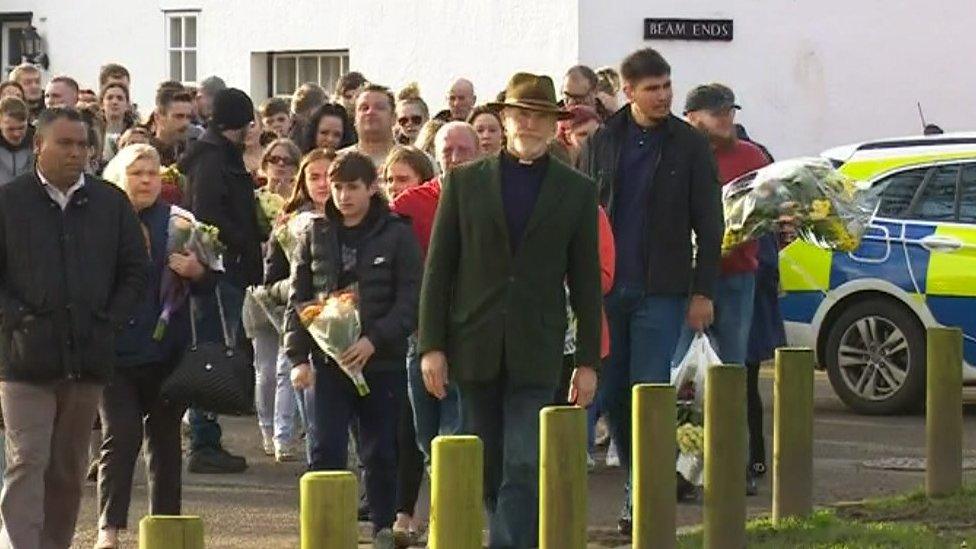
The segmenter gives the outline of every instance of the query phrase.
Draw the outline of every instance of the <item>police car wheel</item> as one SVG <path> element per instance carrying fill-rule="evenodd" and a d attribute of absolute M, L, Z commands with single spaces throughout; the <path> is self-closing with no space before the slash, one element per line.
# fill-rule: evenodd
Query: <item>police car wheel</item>
<path fill-rule="evenodd" d="M 859 414 L 884 415 L 915 412 L 924 404 L 925 374 L 925 338 L 923 328 L 912 312 L 894 300 L 881 298 L 857 302 L 846 308 L 830 326 L 824 352 L 827 373 L 833 388 L 844 403 Z"/>

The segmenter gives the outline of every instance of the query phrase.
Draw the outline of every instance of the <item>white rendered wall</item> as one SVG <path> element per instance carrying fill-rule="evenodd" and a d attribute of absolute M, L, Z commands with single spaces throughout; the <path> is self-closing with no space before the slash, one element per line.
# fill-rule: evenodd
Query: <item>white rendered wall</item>
<path fill-rule="evenodd" d="M 744 110 L 738 115 L 754 138 L 764 142 L 777 157 L 816 154 L 828 147 L 866 139 L 922 133 L 916 102 L 921 101 L 927 121 L 937 123 L 948 131 L 976 129 L 976 71 L 969 69 L 971 52 L 976 51 L 976 3 L 972 0 L 940 0 L 934 3 L 911 0 L 669 0 L 610 2 L 601 0 L 581 0 L 580 62 L 595 66 L 618 63 L 629 51 L 650 46 L 660 50 L 672 65 L 675 88 L 675 113 L 682 112 L 686 91 L 698 83 L 721 81 L 733 87 Z M 734 19 L 733 42 L 644 41 L 642 24 L 645 17 Z"/>
<path fill-rule="evenodd" d="M 153 0 L 0 0 L 0 12 L 33 11 L 35 25 L 48 44 L 52 64 L 49 75 L 65 73 L 74 76 L 86 87 L 96 87 L 98 67 L 109 61 L 121 62 L 133 72 L 133 96 L 141 105 L 150 106 L 156 84 L 167 78 L 163 10 L 198 10 L 198 78 L 218 74 L 230 85 L 247 90 L 257 102 L 265 97 L 267 75 L 265 51 L 349 49 L 351 69 L 363 72 L 369 79 L 396 89 L 411 81 L 418 81 L 423 95 L 434 112 L 446 107 L 446 91 L 452 80 L 463 75 L 473 80 L 480 103 L 494 98 L 514 71 L 525 70 L 558 75 L 578 57 L 578 10 L 575 0 L 539 0 L 529 3 L 513 0 Z"/>
<path fill-rule="evenodd" d="M 0 0 L 0 12 L 32 12 L 34 24 L 43 40 L 52 65 L 44 77 L 45 82 L 53 76 L 63 74 L 71 76 L 83 87 L 98 90 L 98 69 L 107 62 L 120 62 L 134 72 L 132 95 L 143 113 L 148 112 L 152 104 L 155 84 L 166 79 L 163 15 L 157 2 L 145 0 L 112 1 L 106 0 Z"/>
<path fill-rule="evenodd" d="M 695 84 L 717 80 L 733 85 L 744 108 L 739 117 L 756 139 L 765 142 L 777 157 L 813 154 L 831 146 L 864 139 L 921 132 L 915 101 L 922 102 L 927 120 L 950 130 L 976 130 L 976 72 L 969 69 L 968 54 L 976 49 L 976 1 L 946 0 L 924 4 L 909 0 L 727 0 L 538 0 L 532 3 L 513 0 L 128 0 L 0 0 L 0 12 L 33 11 L 35 24 L 46 41 L 52 63 L 50 74 L 67 73 L 94 89 L 99 66 L 110 61 L 122 62 L 133 71 L 133 97 L 147 112 L 157 83 L 167 78 L 163 10 L 199 9 L 198 75 L 217 74 L 261 100 L 267 88 L 265 51 L 349 49 L 351 69 L 363 71 L 370 79 L 396 88 L 416 79 L 433 110 L 443 109 L 446 87 L 458 75 L 473 79 L 481 102 L 491 99 L 516 69 L 552 74 L 557 84 L 566 67 L 579 62 L 596 66 L 618 63 L 629 51 L 650 45 L 661 50 L 673 65 L 676 90 L 675 111 L 680 113 L 685 92 Z M 644 17 L 732 18 L 735 22 L 735 39 L 730 44 L 643 40 Z"/>

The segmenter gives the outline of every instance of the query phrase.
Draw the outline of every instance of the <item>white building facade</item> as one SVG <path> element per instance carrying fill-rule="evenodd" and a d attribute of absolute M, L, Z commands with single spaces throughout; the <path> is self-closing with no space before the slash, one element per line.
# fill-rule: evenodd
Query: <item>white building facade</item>
<path fill-rule="evenodd" d="M 341 73 L 356 69 L 373 81 L 395 89 L 415 80 L 434 111 L 444 108 L 446 91 L 452 79 L 463 76 L 473 80 L 480 102 L 491 100 L 516 70 L 550 74 L 558 82 L 567 68 L 580 63 L 592 66 L 617 65 L 628 52 L 647 46 L 659 49 L 673 66 L 676 113 L 680 113 L 687 90 L 697 84 L 719 80 L 735 89 L 743 109 L 739 120 L 778 157 L 815 154 L 828 147 L 858 140 L 921 133 L 919 103 L 927 121 L 937 123 L 948 131 L 976 129 L 976 74 L 965 61 L 976 48 L 976 1 L 948 0 L 924 4 L 908 0 L 821 0 L 533 0 L 130 0 L 122 3 L 99 0 L 0 0 L 0 53 L 5 71 L 18 60 L 17 38 L 27 25 L 35 26 L 51 63 L 46 75 L 66 74 L 95 89 L 99 66 L 118 61 L 133 74 L 133 99 L 150 106 L 156 84 L 168 78 L 193 83 L 213 74 L 250 93 L 256 102 L 272 95 L 287 95 L 301 82 L 318 81 L 329 89 Z M 644 38 L 647 18 L 731 21 L 731 41 L 718 30 L 707 40 Z"/>

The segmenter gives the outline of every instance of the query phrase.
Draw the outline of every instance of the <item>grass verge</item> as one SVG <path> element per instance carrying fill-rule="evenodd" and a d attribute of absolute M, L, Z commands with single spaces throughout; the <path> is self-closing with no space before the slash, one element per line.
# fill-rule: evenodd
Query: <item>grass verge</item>
<path fill-rule="evenodd" d="M 950 497 L 930 500 L 920 491 L 904 495 L 839 505 L 834 508 L 817 510 L 810 518 L 788 520 L 774 526 L 770 518 L 761 518 L 747 523 L 747 544 L 749 548 L 778 549 L 786 547 L 816 549 L 869 548 L 916 548 L 920 549 L 958 547 L 976 548 L 976 487 L 969 487 Z M 679 537 L 679 548 L 690 548 L 702 547 L 702 531 L 697 529 Z"/>

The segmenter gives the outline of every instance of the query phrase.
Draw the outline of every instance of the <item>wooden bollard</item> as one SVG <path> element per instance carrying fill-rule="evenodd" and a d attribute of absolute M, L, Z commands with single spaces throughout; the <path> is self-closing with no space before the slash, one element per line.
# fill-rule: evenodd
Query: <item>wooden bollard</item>
<path fill-rule="evenodd" d="M 814 354 L 811 349 L 791 348 L 776 349 L 774 392 L 773 483 L 772 518 L 774 524 L 788 517 L 807 517 L 812 511 L 814 362 Z"/>
<path fill-rule="evenodd" d="M 587 542 L 587 433 L 585 409 L 575 406 L 551 406 L 541 410 L 540 415 L 539 540 L 539 549 L 585 549 Z"/>
<path fill-rule="evenodd" d="M 705 453 L 703 524 L 704 523 L 704 549 L 741 549 L 746 547 L 745 527 L 746 509 L 746 371 L 744 367 L 735 365 L 722 365 L 709 368 L 706 375 L 704 414 L 705 431 L 704 435 Z"/>
<path fill-rule="evenodd" d="M 962 333 L 958 328 L 933 327 L 927 330 L 927 381 L 926 404 L 926 494 L 930 497 L 946 496 L 959 490 L 962 485 L 962 447 L 963 425 L 962 400 Z"/>
<path fill-rule="evenodd" d="M 148 515 L 141 519 L 139 525 L 139 549 L 204 549 L 204 534 L 202 518 L 195 516 L 172 516 Z"/>
<path fill-rule="evenodd" d="M 638 549 L 670 549 L 676 546 L 676 485 L 675 458 L 677 450 L 676 437 L 676 391 L 673 386 L 664 384 L 638 384 L 632 388 L 632 460 L 633 510 L 633 548 Z"/>
<path fill-rule="evenodd" d="M 357 547 L 359 534 L 357 518 L 358 492 L 357 480 L 354 474 L 348 471 L 307 472 L 300 480 L 300 549 L 345 549 Z"/>
<path fill-rule="evenodd" d="M 428 546 L 432 549 L 482 549 L 483 511 L 483 443 L 477 436 L 438 436 L 432 441 L 431 508 Z"/>

